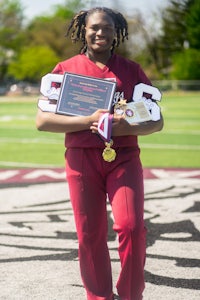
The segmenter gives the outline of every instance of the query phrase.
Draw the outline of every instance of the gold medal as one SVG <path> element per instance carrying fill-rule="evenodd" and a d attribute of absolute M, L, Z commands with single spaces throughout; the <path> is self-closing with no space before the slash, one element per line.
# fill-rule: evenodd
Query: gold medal
<path fill-rule="evenodd" d="M 113 145 L 113 141 L 112 140 L 108 143 L 107 141 L 105 144 L 106 148 L 103 151 L 102 156 L 105 161 L 110 162 L 114 161 L 116 157 L 116 153 L 114 149 L 110 147 Z"/>

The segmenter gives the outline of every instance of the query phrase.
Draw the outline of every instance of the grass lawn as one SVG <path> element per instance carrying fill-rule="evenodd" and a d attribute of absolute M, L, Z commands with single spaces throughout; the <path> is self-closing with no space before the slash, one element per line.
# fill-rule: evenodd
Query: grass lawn
<path fill-rule="evenodd" d="M 38 132 L 35 126 L 35 119 L 37 108 L 37 97 L 23 98 L 10 98 L 0 97 L 0 141 L 1 145 L 0 156 L 0 167 L 15 167 L 44 166 L 64 166 L 64 134 L 56 134 L 45 132 Z"/>
<path fill-rule="evenodd" d="M 139 141 L 141 148 L 141 157 L 144 167 L 183 167 L 200 168 L 200 92 L 193 93 L 176 92 L 178 93 L 167 93 L 163 94 L 161 105 L 165 123 L 164 128 L 161 132 L 146 136 L 139 137 Z M 38 132 L 35 127 L 35 117 L 37 109 L 37 97 L 7 97 L 1 96 L 0 101 L 0 168 L 11 167 L 18 167 L 51 166 L 60 167 L 64 166 L 64 135 L 44 132 Z"/>
<path fill-rule="evenodd" d="M 200 93 L 178 92 L 176 93 L 167 93 L 163 95 L 161 106 L 164 118 L 164 127 L 161 132 L 139 138 L 141 149 L 141 156 L 144 166 L 151 167 L 157 166 L 166 167 L 189 167 L 200 168 L 200 97 Z"/>

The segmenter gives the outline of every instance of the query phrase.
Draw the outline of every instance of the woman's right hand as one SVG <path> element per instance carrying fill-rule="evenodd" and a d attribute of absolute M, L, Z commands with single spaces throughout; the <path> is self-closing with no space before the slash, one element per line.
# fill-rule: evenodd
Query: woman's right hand
<path fill-rule="evenodd" d="M 98 133 L 98 122 L 100 118 L 102 115 L 103 114 L 109 112 L 108 110 L 102 109 L 98 109 L 98 110 L 94 112 L 91 116 L 91 120 L 92 120 L 91 124 L 90 129 L 93 133 Z"/>
<path fill-rule="evenodd" d="M 96 122 L 98 122 L 100 118 L 102 115 L 103 114 L 109 112 L 108 110 L 104 109 L 100 109 L 96 110 L 90 117 L 91 117 L 91 123 Z"/>

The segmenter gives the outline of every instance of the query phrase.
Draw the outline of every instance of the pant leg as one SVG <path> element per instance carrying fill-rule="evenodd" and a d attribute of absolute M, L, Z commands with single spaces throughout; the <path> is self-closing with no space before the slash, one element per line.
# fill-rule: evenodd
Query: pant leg
<path fill-rule="evenodd" d="M 138 157 L 135 157 L 131 150 L 122 149 L 120 156 L 121 161 L 116 169 L 110 175 L 107 182 L 108 188 L 108 193 L 112 208 L 114 219 L 114 230 L 118 233 L 119 245 L 119 253 L 121 264 L 121 272 L 117 284 L 117 289 L 121 300 L 142 300 L 142 293 L 144 289 L 144 269 L 146 246 L 146 231 L 144 225 L 143 215 L 144 207 L 143 177 L 142 172 L 142 168 Z"/>
<path fill-rule="evenodd" d="M 99 158 L 95 157 L 94 151 L 77 149 L 68 149 L 66 153 L 66 166 L 67 176 L 70 192 L 70 196 L 74 212 L 75 221 L 76 225 L 79 245 L 79 258 L 81 275 L 87 294 L 87 300 L 109 300 L 113 299 L 112 286 L 111 266 L 107 243 L 107 218 L 106 203 L 105 180 L 101 174 L 100 166 L 98 164 Z"/>

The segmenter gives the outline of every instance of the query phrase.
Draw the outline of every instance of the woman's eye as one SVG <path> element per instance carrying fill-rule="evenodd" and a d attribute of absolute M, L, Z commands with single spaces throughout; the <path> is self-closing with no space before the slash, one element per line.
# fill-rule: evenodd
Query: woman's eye
<path fill-rule="evenodd" d="M 101 30 L 106 32 L 107 31 L 113 30 L 113 27 L 108 26 L 104 27 L 93 26 L 95 27 L 91 27 L 92 32 L 93 31 L 96 31 Z"/>
<path fill-rule="evenodd" d="M 98 31 L 98 27 L 94 26 L 95 27 L 91 27 L 91 30 L 96 31 Z"/>

